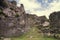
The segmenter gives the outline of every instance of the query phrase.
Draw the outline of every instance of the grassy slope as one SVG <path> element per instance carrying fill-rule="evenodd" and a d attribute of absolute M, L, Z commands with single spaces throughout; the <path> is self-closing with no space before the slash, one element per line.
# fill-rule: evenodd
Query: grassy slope
<path fill-rule="evenodd" d="M 57 39 L 44 37 L 42 34 L 38 33 L 38 29 L 35 27 L 33 27 L 29 32 L 25 34 L 18 38 L 12 38 L 12 40 L 57 40 Z"/>

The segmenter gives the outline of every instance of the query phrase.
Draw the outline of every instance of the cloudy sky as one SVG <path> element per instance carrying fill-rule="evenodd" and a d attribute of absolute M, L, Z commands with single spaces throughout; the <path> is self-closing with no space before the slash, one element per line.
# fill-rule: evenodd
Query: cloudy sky
<path fill-rule="evenodd" d="M 51 13 L 55 11 L 60 11 L 60 0 L 17 0 L 18 2 L 18 7 L 21 3 L 24 4 L 25 9 L 27 13 L 39 15 L 37 16 L 42 16 L 45 15 L 48 19 L 48 17 L 50 14 Z"/>

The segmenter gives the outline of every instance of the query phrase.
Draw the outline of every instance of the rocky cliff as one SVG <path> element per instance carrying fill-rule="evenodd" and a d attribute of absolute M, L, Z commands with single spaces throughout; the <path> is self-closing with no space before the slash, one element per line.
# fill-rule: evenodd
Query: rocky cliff
<path fill-rule="evenodd" d="M 49 16 L 50 20 L 50 23 L 52 27 L 51 26 L 52 31 L 51 29 L 52 33 L 60 33 L 60 12 L 54 12 Z"/>
<path fill-rule="evenodd" d="M 23 4 L 22 3 L 20 7 L 17 7 L 16 5 L 16 1 L 9 2 L 8 0 L 1 0 L 0 3 L 1 1 L 0 8 L 0 37 L 14 37 L 19 36 L 25 33 L 32 27 L 38 25 L 40 28 L 41 24 L 43 26 L 48 26 L 49 24 L 46 25 L 47 21 L 48 22 L 46 17 L 44 16 L 39 17 L 35 15 L 30 14 L 26 14 L 26 12 L 25 12 Z"/>
<path fill-rule="evenodd" d="M 55 37 L 60 38 L 60 34 L 59 36 L 60 32 L 60 11 L 56 12 L 51 13 L 49 17 L 50 21 L 50 27 L 51 25 L 50 29 L 50 33 L 53 34 L 54 34 Z"/>
<path fill-rule="evenodd" d="M 20 7 L 17 7 L 14 3 L 13 5 L 13 1 L 12 3 L 7 1 L 8 0 L 1 0 L 0 3 L 1 1 L 0 8 L 0 36 L 2 37 L 6 37 L 19 36 L 26 32 L 28 29 L 27 27 L 29 26 L 26 27 L 26 23 L 27 19 L 25 15 L 25 12 L 23 4 L 22 3 Z"/>

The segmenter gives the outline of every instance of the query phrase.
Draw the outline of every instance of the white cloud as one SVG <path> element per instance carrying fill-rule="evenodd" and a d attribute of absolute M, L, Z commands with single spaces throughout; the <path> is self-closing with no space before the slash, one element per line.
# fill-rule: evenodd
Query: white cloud
<path fill-rule="evenodd" d="M 20 0 L 19 2 L 20 4 L 23 3 L 25 8 L 25 10 L 30 10 L 31 14 L 35 14 L 39 16 L 45 15 L 48 19 L 48 17 L 50 14 L 51 13 L 55 11 L 60 11 L 60 2 L 53 1 L 53 2 L 49 4 L 48 9 L 42 10 L 43 11 L 39 10 L 34 10 L 39 8 L 43 9 L 41 6 L 41 4 L 37 3 L 36 0 Z M 46 0 L 46 1 L 47 1 L 48 0 Z"/>
<path fill-rule="evenodd" d="M 37 1 L 33 0 L 20 0 L 19 3 L 22 4 L 20 3 L 24 4 L 25 9 L 28 10 L 32 10 L 36 8 L 39 8 L 40 6 L 41 5 L 35 2 Z"/>

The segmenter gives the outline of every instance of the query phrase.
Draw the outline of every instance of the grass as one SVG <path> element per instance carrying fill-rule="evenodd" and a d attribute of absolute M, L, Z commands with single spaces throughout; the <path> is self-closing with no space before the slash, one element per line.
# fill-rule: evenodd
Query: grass
<path fill-rule="evenodd" d="M 34 28 L 30 28 L 32 29 L 27 33 L 23 35 L 20 37 L 16 38 L 12 38 L 12 40 L 59 40 L 51 37 L 44 37 L 42 33 L 38 33 L 38 29 L 36 27 L 32 27 Z"/>

